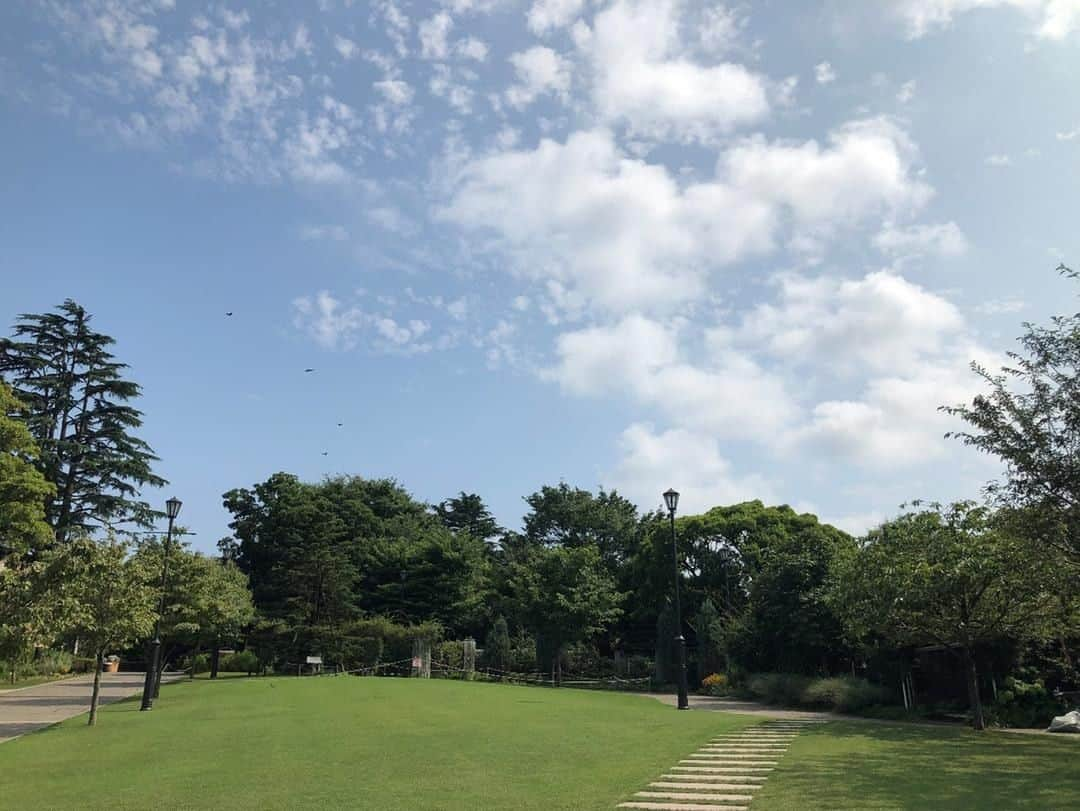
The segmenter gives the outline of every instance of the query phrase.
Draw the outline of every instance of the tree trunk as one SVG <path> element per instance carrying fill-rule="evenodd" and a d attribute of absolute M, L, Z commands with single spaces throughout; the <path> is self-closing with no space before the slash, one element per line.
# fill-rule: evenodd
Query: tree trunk
<path fill-rule="evenodd" d="M 92 726 L 96 724 L 97 712 L 99 700 L 101 676 L 104 660 L 103 649 L 97 651 L 95 658 L 95 672 L 92 691 L 91 702 L 88 725 Z"/>
<path fill-rule="evenodd" d="M 969 701 L 972 717 L 972 724 L 974 729 L 979 730 L 985 729 L 985 723 L 981 699 L 979 692 L 978 675 L 976 663 L 969 647 L 964 646 L 963 652 L 964 668 L 968 691 Z"/>
<path fill-rule="evenodd" d="M 219 640 L 215 638 L 211 652 L 210 671 L 209 679 L 216 679 L 218 676 L 220 656 L 220 647 Z"/>
<path fill-rule="evenodd" d="M 191 664 L 189 676 L 189 680 L 194 680 L 195 677 L 196 661 L 200 653 L 201 644 L 196 643 L 191 659 Z"/>

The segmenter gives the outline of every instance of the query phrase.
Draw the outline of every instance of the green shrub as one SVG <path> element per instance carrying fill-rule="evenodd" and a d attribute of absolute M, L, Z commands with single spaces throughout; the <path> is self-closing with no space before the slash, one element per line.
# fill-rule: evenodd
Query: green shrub
<path fill-rule="evenodd" d="M 182 662 L 183 670 L 190 670 L 193 666 L 196 674 L 207 672 L 209 669 L 209 656 L 205 653 L 200 653 L 192 657 L 190 656 Z"/>
<path fill-rule="evenodd" d="M 464 657 L 463 642 L 459 641 L 444 641 L 433 646 L 432 651 L 432 658 L 433 664 L 438 663 L 454 670 L 461 670 L 464 666 Z"/>
<path fill-rule="evenodd" d="M 1058 699 L 1046 688 L 1041 680 L 1026 682 L 1009 677 L 1004 681 L 1004 688 L 998 692 L 997 700 L 987 710 L 988 721 L 996 726 L 1027 728 L 1046 727 L 1054 716 L 1062 714 L 1067 710 L 1066 705 Z"/>
<path fill-rule="evenodd" d="M 867 707 L 886 703 L 892 695 L 888 690 L 865 680 L 848 676 L 816 679 L 808 684 L 803 692 L 800 703 L 806 706 L 828 709 L 837 712 L 849 713 L 859 711 Z"/>
<path fill-rule="evenodd" d="M 891 691 L 866 680 L 847 676 L 823 678 L 813 678 L 796 674 L 767 673 L 750 675 L 741 694 L 765 703 L 851 713 L 860 711 L 867 707 L 889 704 L 894 697 Z"/>
<path fill-rule="evenodd" d="M 50 650 L 42 653 L 34 660 L 33 665 L 38 674 L 44 676 L 71 674 L 74 664 L 74 658 L 72 654 L 66 651 Z"/>
<path fill-rule="evenodd" d="M 702 679 L 702 692 L 707 695 L 714 696 L 724 696 L 730 694 L 731 686 L 728 678 L 725 674 L 713 673 Z"/>
<path fill-rule="evenodd" d="M 250 675 L 259 671 L 260 667 L 259 660 L 254 651 L 246 650 L 245 651 L 234 653 L 221 657 L 219 664 L 219 670 L 225 672 L 242 672 Z"/>
<path fill-rule="evenodd" d="M 748 677 L 745 690 L 751 697 L 769 704 L 796 706 L 800 704 L 806 689 L 812 680 L 808 677 L 795 674 L 772 673 L 754 674 Z"/>

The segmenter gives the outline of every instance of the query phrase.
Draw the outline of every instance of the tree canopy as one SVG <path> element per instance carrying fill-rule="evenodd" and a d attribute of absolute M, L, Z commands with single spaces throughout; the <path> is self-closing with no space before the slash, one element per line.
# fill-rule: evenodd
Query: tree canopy
<path fill-rule="evenodd" d="M 11 552 L 25 552 L 32 549 L 45 547 L 52 541 L 52 531 L 45 519 L 45 503 L 55 495 L 55 489 L 34 466 L 40 457 L 38 448 L 25 424 L 25 408 L 14 396 L 8 386 L 0 381 L 0 558 Z"/>
<path fill-rule="evenodd" d="M 1007 353 L 1011 363 L 994 372 L 975 363 L 971 367 L 987 384 L 989 392 L 976 396 L 970 405 L 945 406 L 943 410 L 962 417 L 970 427 L 954 434 L 964 442 L 1001 459 L 1006 464 L 1006 478 L 989 486 L 990 493 L 1006 506 L 1027 508 L 1027 534 L 1041 544 L 1063 550 L 1080 566 L 1080 313 L 1053 317 L 1048 327 L 1026 323 L 1019 350 Z M 1080 274 L 1062 265 L 1058 271 L 1071 280 L 1080 280 Z"/>
<path fill-rule="evenodd" d="M 138 498 L 140 486 L 163 486 L 166 482 L 151 470 L 157 458 L 147 444 L 132 433 L 141 426 L 142 414 L 128 403 L 139 396 L 140 386 L 123 378 L 126 365 L 115 360 L 109 349 L 115 340 L 90 328 L 91 315 L 69 298 L 52 313 L 21 315 L 14 329 L 15 338 L 0 340 L 0 378 L 6 381 L 27 410 L 26 424 L 41 453 L 34 463 L 56 490 L 45 501 L 45 516 L 58 541 L 63 542 L 76 530 L 128 521 L 149 526 L 155 514 L 148 504 Z"/>

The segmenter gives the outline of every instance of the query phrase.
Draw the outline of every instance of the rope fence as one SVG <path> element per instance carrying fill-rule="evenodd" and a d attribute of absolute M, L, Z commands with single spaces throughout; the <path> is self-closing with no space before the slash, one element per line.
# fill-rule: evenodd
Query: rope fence
<path fill-rule="evenodd" d="M 480 667 L 470 670 L 447 663 L 433 660 L 431 664 L 431 678 L 471 680 L 488 682 L 583 689 L 615 690 L 639 692 L 650 690 L 651 677 L 623 678 L 616 676 L 584 677 L 580 676 L 565 677 L 560 680 L 552 678 L 551 674 L 537 671 L 529 673 L 509 671 L 491 667 Z M 324 665 L 320 671 L 308 675 L 319 677 L 348 675 L 357 676 L 412 676 L 415 662 L 411 657 L 388 662 L 381 662 L 365 667 L 345 669 L 339 665 L 333 666 Z"/>

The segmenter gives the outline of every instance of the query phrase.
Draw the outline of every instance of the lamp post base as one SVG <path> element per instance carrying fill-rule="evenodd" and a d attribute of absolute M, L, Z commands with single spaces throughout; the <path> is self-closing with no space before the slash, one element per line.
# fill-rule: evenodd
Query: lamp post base
<path fill-rule="evenodd" d="M 140 711 L 148 711 L 152 709 L 153 704 L 153 700 L 156 694 L 157 680 L 157 675 L 159 667 L 160 655 L 160 640 L 156 638 L 151 644 L 151 653 L 145 676 Z"/>
<path fill-rule="evenodd" d="M 686 664 L 686 653 L 685 638 L 680 634 L 677 639 L 679 660 L 678 685 L 678 710 L 684 710 L 689 709 Z"/>

